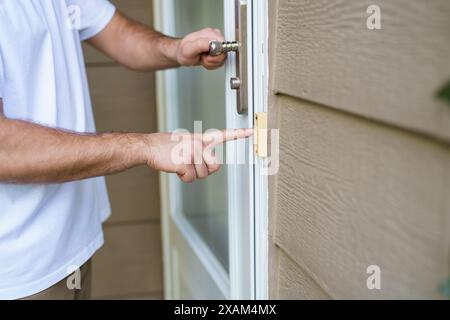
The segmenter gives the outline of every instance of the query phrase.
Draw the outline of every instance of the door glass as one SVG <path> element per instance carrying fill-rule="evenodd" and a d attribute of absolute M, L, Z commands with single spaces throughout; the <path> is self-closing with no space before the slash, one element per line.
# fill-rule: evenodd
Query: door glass
<path fill-rule="evenodd" d="M 179 213 L 185 217 L 202 238 L 228 272 L 228 218 L 227 171 L 226 167 L 222 167 L 221 171 L 205 180 L 198 181 L 193 184 L 184 184 L 178 181 L 181 194 Z M 179 103 L 175 125 L 179 128 L 189 129 L 190 133 L 194 131 L 194 121 L 202 121 L 202 127 L 203 131 L 213 128 L 218 129 L 226 128 L 225 97 L 225 68 L 214 71 L 207 71 L 200 67 L 195 68 L 182 68 L 177 71 L 177 99 Z M 223 0 L 174 0 L 175 22 L 175 32 L 177 37 L 181 37 L 191 32 L 210 27 L 224 30 L 223 7 Z"/>

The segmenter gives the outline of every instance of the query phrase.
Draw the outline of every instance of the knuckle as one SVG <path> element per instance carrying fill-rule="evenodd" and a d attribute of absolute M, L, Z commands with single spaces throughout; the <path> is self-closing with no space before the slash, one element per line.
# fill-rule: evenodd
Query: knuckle
<path fill-rule="evenodd" d="M 204 38 L 197 38 L 195 41 L 195 42 L 197 46 L 201 46 L 206 43 L 207 40 Z M 209 45 L 209 42 L 208 43 Z"/>

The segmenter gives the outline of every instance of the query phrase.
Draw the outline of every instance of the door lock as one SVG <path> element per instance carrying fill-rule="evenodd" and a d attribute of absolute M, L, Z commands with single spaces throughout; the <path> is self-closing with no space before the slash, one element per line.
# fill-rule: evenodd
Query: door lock
<path fill-rule="evenodd" d="M 236 77 L 232 77 L 230 80 L 230 88 L 233 90 L 239 90 L 241 86 L 241 81 L 240 79 Z"/>
<path fill-rule="evenodd" d="M 229 52 L 239 52 L 240 47 L 240 43 L 237 41 L 228 41 L 220 42 L 222 41 L 212 40 L 214 41 L 210 41 L 209 50 L 209 55 L 214 56 L 218 56 L 222 54 L 225 54 Z M 233 90 L 240 90 L 241 86 L 241 79 L 237 77 L 234 77 L 230 78 L 230 88 Z"/>

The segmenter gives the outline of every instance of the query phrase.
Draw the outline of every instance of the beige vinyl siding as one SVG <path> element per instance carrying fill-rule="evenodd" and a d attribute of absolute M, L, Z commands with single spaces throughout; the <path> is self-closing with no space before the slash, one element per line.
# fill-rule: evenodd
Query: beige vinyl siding
<path fill-rule="evenodd" d="M 105 234 L 105 245 L 93 258 L 93 298 L 161 299 L 163 295 L 162 278 L 162 263 L 158 174 L 144 167 L 139 167 L 117 175 L 107 177 L 108 190 L 112 206 L 112 215 L 104 226 Z M 98 132 L 120 131 L 131 132 L 157 132 L 156 120 L 155 83 L 154 74 L 149 72 L 141 73 L 130 71 L 118 65 L 85 44 L 85 54 L 94 112 Z M 118 8 L 129 16 L 148 25 L 152 25 L 152 2 L 147 0 L 112 1 Z"/>
<path fill-rule="evenodd" d="M 92 293 L 94 298 L 143 298 L 162 299 L 161 286 L 162 270 L 160 242 L 160 228 L 159 224 L 147 222 L 112 225 L 105 226 L 105 246 L 95 257 L 93 267 L 93 291 Z"/>
<path fill-rule="evenodd" d="M 450 141 L 450 110 L 444 102 L 436 100 L 433 94 L 450 78 L 450 47 L 449 42 L 450 18 L 450 1 L 446 0 L 421 1 L 417 0 L 381 0 L 375 2 L 381 8 L 382 30 L 369 30 L 366 26 L 367 15 L 366 8 L 375 3 L 371 0 L 334 0 L 298 1 L 279 0 L 277 17 L 276 50 L 274 54 L 275 69 L 273 91 L 312 101 L 342 110 L 402 127 L 423 132 Z"/>
<path fill-rule="evenodd" d="M 280 173 L 270 178 L 270 298 L 350 299 L 443 298 L 438 287 L 450 274 L 450 107 L 434 99 L 434 93 L 450 76 L 450 45 L 448 41 L 450 6 L 448 1 L 381 1 L 383 29 L 374 31 L 365 30 L 367 1 L 298 1 L 280 0 L 271 2 L 271 88 L 269 116 L 272 128 L 280 128 Z M 378 265 L 381 269 L 381 290 L 367 290 L 368 265 Z"/>
<path fill-rule="evenodd" d="M 304 299 L 308 300 L 317 299 L 329 299 L 329 295 L 310 277 L 306 271 L 305 271 L 286 254 L 281 250 L 273 250 L 274 255 L 273 260 L 274 261 L 273 270 L 278 277 L 277 281 L 278 281 L 276 289 L 271 296 L 286 299 L 293 300 L 298 299 L 302 300 Z"/>

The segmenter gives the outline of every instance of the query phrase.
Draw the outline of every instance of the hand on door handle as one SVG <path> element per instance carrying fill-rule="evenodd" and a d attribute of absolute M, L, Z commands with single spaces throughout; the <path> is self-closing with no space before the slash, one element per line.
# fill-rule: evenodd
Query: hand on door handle
<path fill-rule="evenodd" d="M 210 42 L 216 39 L 219 41 L 223 41 L 223 35 L 219 29 L 206 28 L 196 32 L 189 34 L 182 39 L 176 41 L 177 44 L 175 50 L 176 61 L 182 66 L 198 66 L 200 65 L 209 70 L 214 70 L 224 65 L 227 56 L 223 54 L 213 55 L 209 55 L 210 46 Z"/>

